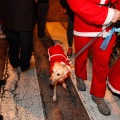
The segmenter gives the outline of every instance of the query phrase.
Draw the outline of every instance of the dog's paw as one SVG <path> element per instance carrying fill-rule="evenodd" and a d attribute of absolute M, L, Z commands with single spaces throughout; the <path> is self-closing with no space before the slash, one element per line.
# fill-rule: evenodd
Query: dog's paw
<path fill-rule="evenodd" d="M 57 100 L 55 95 L 54 97 L 53 95 L 53 101 L 56 101 Z"/>
<path fill-rule="evenodd" d="M 64 91 L 68 91 L 65 83 L 63 83 L 63 86 L 62 84 Z"/>
<path fill-rule="evenodd" d="M 68 89 L 67 88 L 63 88 L 65 92 L 68 92 Z"/>
<path fill-rule="evenodd" d="M 64 81 L 62 85 L 64 89 L 66 89 L 66 85 Z"/>

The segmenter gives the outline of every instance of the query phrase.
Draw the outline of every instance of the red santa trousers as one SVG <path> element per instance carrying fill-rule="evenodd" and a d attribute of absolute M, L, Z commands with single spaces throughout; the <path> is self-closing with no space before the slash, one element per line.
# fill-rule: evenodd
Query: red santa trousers
<path fill-rule="evenodd" d="M 112 51 L 112 47 L 115 41 L 116 37 L 115 35 L 114 35 L 111 40 L 106 50 L 105 51 L 100 49 L 100 45 L 101 45 L 104 39 L 101 37 L 98 38 L 95 43 L 91 46 L 93 50 L 93 58 L 92 75 L 92 80 L 90 93 L 96 96 L 96 97 L 100 97 L 103 98 L 105 94 L 106 88 L 106 80 L 109 70 L 108 64 L 109 62 L 109 58 Z M 76 56 L 75 63 L 75 72 L 76 76 L 77 76 L 83 79 L 83 80 L 87 80 L 87 69 L 86 65 L 88 54 L 89 49 L 85 50 L 82 54 L 77 57 Z M 75 36 L 74 38 L 75 48 L 75 52 L 76 54 L 91 40 L 93 39 L 90 37 L 85 37 Z"/>
<path fill-rule="evenodd" d="M 120 94 L 120 57 L 115 64 L 110 70 L 108 77 L 108 85 L 111 90 L 115 93 Z"/>

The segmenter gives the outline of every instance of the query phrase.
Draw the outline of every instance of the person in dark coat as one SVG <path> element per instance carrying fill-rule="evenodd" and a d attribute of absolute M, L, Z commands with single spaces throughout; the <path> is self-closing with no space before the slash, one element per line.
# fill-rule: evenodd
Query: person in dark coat
<path fill-rule="evenodd" d="M 4 26 L 3 25 L 1 13 L 2 13 L 2 3 L 1 5 L 2 0 L 0 0 L 0 39 L 6 38 L 6 36 L 4 32 Z"/>
<path fill-rule="evenodd" d="M 72 47 L 73 43 L 73 36 L 74 38 L 73 31 L 74 17 L 74 13 L 71 9 L 67 2 L 67 0 L 60 0 L 60 4 L 65 10 L 66 8 L 67 14 L 67 18 L 68 16 L 67 21 L 68 19 L 67 33 L 67 38 L 69 49 L 68 47 L 67 55 L 68 57 L 72 57 L 73 51 Z"/>
<path fill-rule="evenodd" d="M 40 40 L 44 40 L 48 38 L 46 36 L 45 33 L 45 28 L 47 20 L 47 17 L 49 9 L 49 0 L 34 0 L 37 2 L 38 6 L 38 38 L 39 36 Z"/>
<path fill-rule="evenodd" d="M 28 71 L 30 67 L 30 61 L 33 49 L 33 31 L 35 23 L 35 17 L 34 13 L 33 0 L 11 0 L 9 3 L 8 0 L 2 0 L 2 16 L 3 22 L 6 32 L 6 36 L 8 41 L 9 47 L 9 51 L 8 53 L 11 66 L 12 64 L 13 70 L 17 70 L 20 65 L 21 72 L 23 72 Z"/>

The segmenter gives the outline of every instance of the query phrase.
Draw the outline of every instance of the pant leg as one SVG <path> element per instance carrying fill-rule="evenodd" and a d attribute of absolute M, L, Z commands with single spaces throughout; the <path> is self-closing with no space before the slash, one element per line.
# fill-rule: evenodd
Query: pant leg
<path fill-rule="evenodd" d="M 71 47 L 72 47 L 73 41 L 73 35 L 74 37 L 73 33 L 73 29 L 74 17 L 74 13 L 70 10 L 72 9 L 67 9 L 68 21 L 67 34 L 68 46 Z"/>
<path fill-rule="evenodd" d="M 24 31 L 26 32 L 22 32 L 18 33 L 20 34 L 20 49 L 21 47 L 20 54 L 20 63 L 21 71 L 24 71 L 28 69 L 30 65 L 30 61 L 33 49 L 33 31 L 26 31 L 28 32 Z"/>
<path fill-rule="evenodd" d="M 76 76 L 77 76 L 83 79 L 83 80 L 87 80 L 87 69 L 86 65 L 88 53 L 88 49 L 86 50 L 81 54 L 77 57 L 76 56 L 75 63 L 75 72 Z M 86 37 L 87 38 L 76 36 L 74 36 L 75 54 L 76 54 L 88 43 L 91 39 L 92 38 L 88 38 Z"/>
<path fill-rule="evenodd" d="M 34 0 L 33 3 L 35 16 L 35 22 L 38 22 L 38 5 Z"/>
<path fill-rule="evenodd" d="M 15 68 L 19 66 L 19 44 L 20 46 L 19 42 L 20 38 L 19 40 L 19 36 L 18 32 L 14 32 L 14 31 L 7 30 L 6 33 L 8 42 L 9 48 L 8 54 L 10 63 L 11 64 L 13 68 Z"/>
<path fill-rule="evenodd" d="M 112 51 L 112 48 L 116 38 L 116 36 L 113 36 L 106 50 L 105 51 L 100 49 L 100 45 L 102 44 L 103 40 L 103 38 L 102 37 L 97 40 L 94 44 L 93 49 L 93 66 L 92 77 L 92 81 L 90 93 L 96 96 L 97 97 L 101 97 L 102 99 L 105 95 L 106 87 L 106 80 L 109 70 L 109 65 L 108 67 L 110 55 Z"/>
<path fill-rule="evenodd" d="M 38 4 L 38 37 L 41 37 L 39 38 L 45 37 L 45 25 L 46 27 L 47 16 L 49 8 L 49 3 L 40 3 L 42 4 Z"/>

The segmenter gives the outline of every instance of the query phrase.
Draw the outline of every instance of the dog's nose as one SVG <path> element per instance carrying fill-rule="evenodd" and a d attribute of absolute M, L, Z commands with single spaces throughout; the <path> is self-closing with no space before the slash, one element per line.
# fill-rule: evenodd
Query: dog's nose
<path fill-rule="evenodd" d="M 55 83 L 49 79 L 50 84 L 53 85 Z"/>
<path fill-rule="evenodd" d="M 52 85 L 54 85 L 54 82 L 52 81 L 49 83 Z"/>

